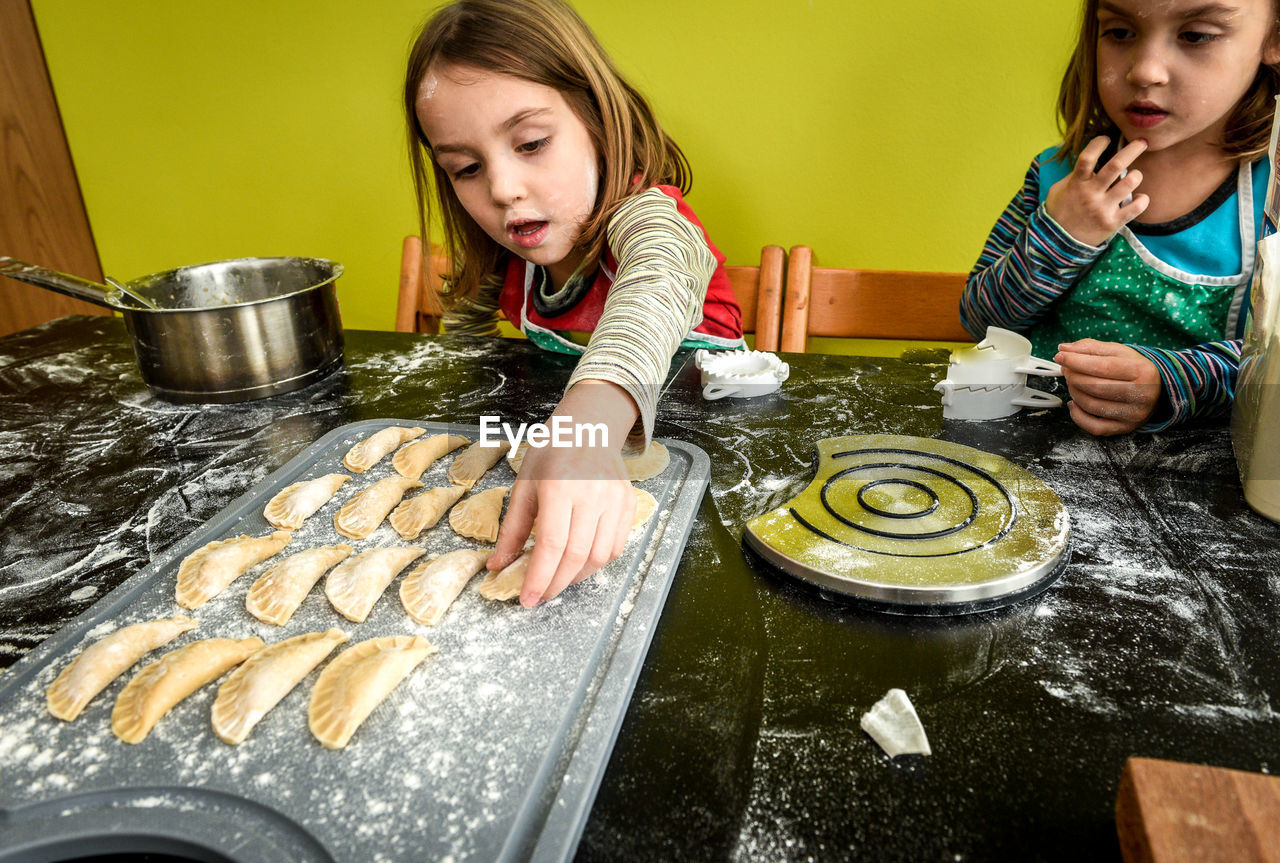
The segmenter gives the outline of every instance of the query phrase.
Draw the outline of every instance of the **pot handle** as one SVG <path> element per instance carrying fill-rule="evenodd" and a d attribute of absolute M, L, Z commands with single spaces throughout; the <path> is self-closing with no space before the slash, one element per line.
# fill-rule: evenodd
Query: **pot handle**
<path fill-rule="evenodd" d="M 112 300 L 116 292 L 105 285 L 61 272 L 31 264 L 5 256 L 0 256 L 0 276 L 5 276 L 42 287 L 102 306 L 122 312 L 129 309 Z"/>

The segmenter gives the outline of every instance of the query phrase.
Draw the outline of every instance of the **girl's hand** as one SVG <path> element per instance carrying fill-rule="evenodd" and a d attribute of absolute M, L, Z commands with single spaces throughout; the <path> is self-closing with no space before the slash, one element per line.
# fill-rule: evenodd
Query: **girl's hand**
<path fill-rule="evenodd" d="M 1062 345 L 1054 360 L 1061 365 L 1071 397 L 1068 407 L 1072 418 L 1078 426 L 1094 435 L 1106 436 L 1131 432 L 1143 424 L 1156 408 L 1162 388 L 1161 379 L 1156 366 L 1139 352 L 1122 344 L 1086 339 Z"/>
<path fill-rule="evenodd" d="M 608 430 L 608 444 L 577 447 L 529 447 L 523 460 L 488 568 L 497 571 L 517 558 L 537 519 L 534 547 L 519 602 L 527 608 L 554 597 L 570 585 L 582 580 L 621 554 L 628 539 L 635 509 L 635 495 L 621 456 L 621 447 L 638 414 L 634 400 L 618 385 L 600 381 L 584 381 L 573 386 L 551 415 L 571 417 L 575 424 L 603 423 Z"/>
<path fill-rule="evenodd" d="M 1097 161 L 1109 144 L 1109 138 L 1101 136 L 1092 140 L 1081 153 L 1072 172 L 1051 187 L 1045 201 L 1046 212 L 1077 241 L 1095 246 L 1103 244 L 1123 226 L 1144 212 L 1150 203 L 1147 194 L 1134 194 L 1143 177 L 1138 169 L 1131 170 L 1122 178 L 1122 174 L 1147 147 L 1147 143 L 1140 139 L 1129 143 L 1101 168 L 1097 168 Z M 1122 203 L 1132 195 L 1130 203 Z"/>

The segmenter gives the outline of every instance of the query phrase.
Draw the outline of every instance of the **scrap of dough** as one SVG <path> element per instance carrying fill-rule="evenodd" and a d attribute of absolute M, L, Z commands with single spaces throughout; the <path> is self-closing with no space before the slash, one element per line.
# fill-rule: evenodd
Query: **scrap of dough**
<path fill-rule="evenodd" d="M 423 484 L 415 479 L 398 476 L 393 476 L 379 480 L 355 495 L 344 504 L 334 518 L 335 529 L 340 534 L 352 539 L 365 539 L 374 532 L 400 502 L 407 491 L 414 488 L 421 488 Z"/>
<path fill-rule="evenodd" d="M 400 448 L 393 457 L 393 466 L 400 475 L 416 480 L 442 456 L 469 443 L 469 439 L 458 435 L 438 434 L 427 438 L 414 441 Z"/>
<path fill-rule="evenodd" d="M 348 640 L 348 636 L 337 628 L 322 632 L 305 633 L 265 647 L 253 654 L 231 673 L 219 689 L 211 711 L 212 727 L 217 737 L 230 744 L 238 744 L 244 741 L 257 723 L 338 645 Z"/>
<path fill-rule="evenodd" d="M 410 499 L 402 501 L 392 512 L 389 517 L 389 522 L 399 535 L 406 539 L 415 539 L 423 530 L 433 527 L 444 513 L 468 490 L 465 486 L 450 485 L 430 489 Z"/>
<path fill-rule="evenodd" d="M 509 451 L 511 445 L 505 441 L 483 445 L 478 441 L 470 446 L 455 458 L 448 471 L 447 475 L 450 482 L 470 489 L 491 467 Z"/>
<path fill-rule="evenodd" d="M 670 462 L 669 450 L 661 443 L 654 441 L 644 451 L 635 453 L 623 453 L 623 462 L 628 472 L 628 478 L 633 482 L 646 480 L 658 475 L 664 471 Z M 519 447 L 508 454 L 508 463 L 514 473 L 518 474 L 525 455 L 530 445 L 526 442 L 522 442 Z"/>
<path fill-rule="evenodd" d="M 246 535 L 209 543 L 194 552 L 181 562 L 177 575 L 176 602 L 186 609 L 195 609 L 214 597 L 250 568 L 277 553 L 290 542 L 291 534 L 285 531 L 276 531 L 266 537 L 251 537 Z"/>
<path fill-rule="evenodd" d="M 425 428 L 390 426 L 381 430 L 353 446 L 344 457 L 343 465 L 357 474 L 370 468 L 397 447 L 425 433 Z"/>
<path fill-rule="evenodd" d="M 657 508 L 657 501 L 650 492 L 635 487 L 636 507 L 631 530 L 634 531 L 645 524 L 653 515 Z"/>
<path fill-rule="evenodd" d="M 633 482 L 646 480 L 659 475 L 665 470 L 670 461 L 670 455 L 668 449 L 662 444 L 652 440 L 647 448 L 642 452 L 634 454 L 624 454 L 623 458 L 624 464 L 627 468 L 629 477 Z"/>
<path fill-rule="evenodd" d="M 315 584 L 324 573 L 349 556 L 354 550 L 349 544 L 338 544 L 304 550 L 285 558 L 270 568 L 250 588 L 246 597 L 246 610 L 258 620 L 278 626 L 286 624 Z"/>
<path fill-rule="evenodd" d="M 931 754 L 931 750 L 922 725 L 904 690 L 893 688 L 861 718 L 860 725 L 884 750 L 891 758 L 902 754 Z"/>
<path fill-rule="evenodd" d="M 513 562 L 501 570 L 488 573 L 477 589 L 482 597 L 496 601 L 507 601 L 519 597 L 532 554 L 532 550 L 526 550 Z"/>
<path fill-rule="evenodd" d="M 140 623 L 124 627 L 94 643 L 79 654 L 58 676 L 47 690 L 48 711 L 55 717 L 67 721 L 75 720 L 91 700 L 116 678 L 140 659 L 143 655 L 168 643 L 179 635 L 196 627 L 196 622 L 182 615 L 173 618 Z"/>
<path fill-rule="evenodd" d="M 321 673 L 312 691 L 308 714 L 310 730 L 323 746 L 332 749 L 343 748 L 370 713 L 381 703 L 412 670 L 437 649 L 421 636 L 395 636 L 371 639 L 351 646 L 331 662 Z"/>
<path fill-rule="evenodd" d="M 330 572 L 325 583 L 325 593 L 334 609 L 351 621 L 359 623 L 365 620 L 376 602 L 397 574 L 411 562 L 426 553 L 424 549 L 411 547 L 391 547 L 365 551 L 346 560 Z"/>
<path fill-rule="evenodd" d="M 218 638 L 197 641 L 170 652 L 146 667 L 133 677 L 117 697 L 112 713 L 112 731 L 125 743 L 140 743 L 155 725 L 172 707 L 204 685 L 216 679 L 263 647 L 263 640 L 254 637 L 241 640 Z"/>
<path fill-rule="evenodd" d="M 268 523 L 279 529 L 295 530 L 301 526 L 303 521 L 327 503 L 341 486 L 351 479 L 345 474 L 331 474 L 317 478 L 289 485 L 273 496 L 264 509 L 264 516 Z"/>
<path fill-rule="evenodd" d="M 469 580 L 483 568 L 492 554 L 492 549 L 459 549 L 442 555 L 419 565 L 413 569 L 401 584 L 400 593 L 401 602 L 409 616 L 419 623 L 429 626 L 437 624 Z"/>
<path fill-rule="evenodd" d="M 458 535 L 482 542 L 491 543 L 496 541 L 500 523 L 503 504 L 509 489 L 505 486 L 499 486 L 476 494 L 453 507 L 449 514 L 449 524 Z"/>

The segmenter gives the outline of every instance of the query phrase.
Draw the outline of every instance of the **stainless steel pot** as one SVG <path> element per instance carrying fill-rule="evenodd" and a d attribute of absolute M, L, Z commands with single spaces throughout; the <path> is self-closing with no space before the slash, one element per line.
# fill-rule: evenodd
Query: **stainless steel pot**
<path fill-rule="evenodd" d="M 112 287 L 1 256 L 0 274 L 120 311 L 131 336 L 142 377 L 149 388 L 172 401 L 229 403 L 252 400 L 298 389 L 322 378 L 338 368 L 342 361 L 343 339 L 335 283 L 344 270 L 340 264 L 317 258 L 250 258 L 178 268 Z"/>

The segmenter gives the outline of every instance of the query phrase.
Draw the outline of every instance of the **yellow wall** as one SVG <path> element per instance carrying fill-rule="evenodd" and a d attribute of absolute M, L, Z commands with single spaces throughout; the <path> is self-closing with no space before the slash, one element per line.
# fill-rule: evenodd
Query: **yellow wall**
<path fill-rule="evenodd" d="M 754 262 L 763 243 L 812 245 L 824 265 L 968 271 L 994 219 L 1018 187 L 1031 156 L 1054 139 L 1053 99 L 1072 41 L 1079 0 L 896 0 L 577 0 L 576 5 L 631 80 L 647 95 L 694 165 L 693 205 L 732 263 Z M 416 229 L 399 109 L 400 76 L 410 41 L 432 4 L 402 0 L 260 0 L 191 4 L 160 0 L 32 0 L 104 269 L 125 279 L 180 265 L 243 256 L 304 255 L 333 258 L 347 266 L 339 293 L 346 327 L 390 329 L 393 321 L 401 236 Z"/>

